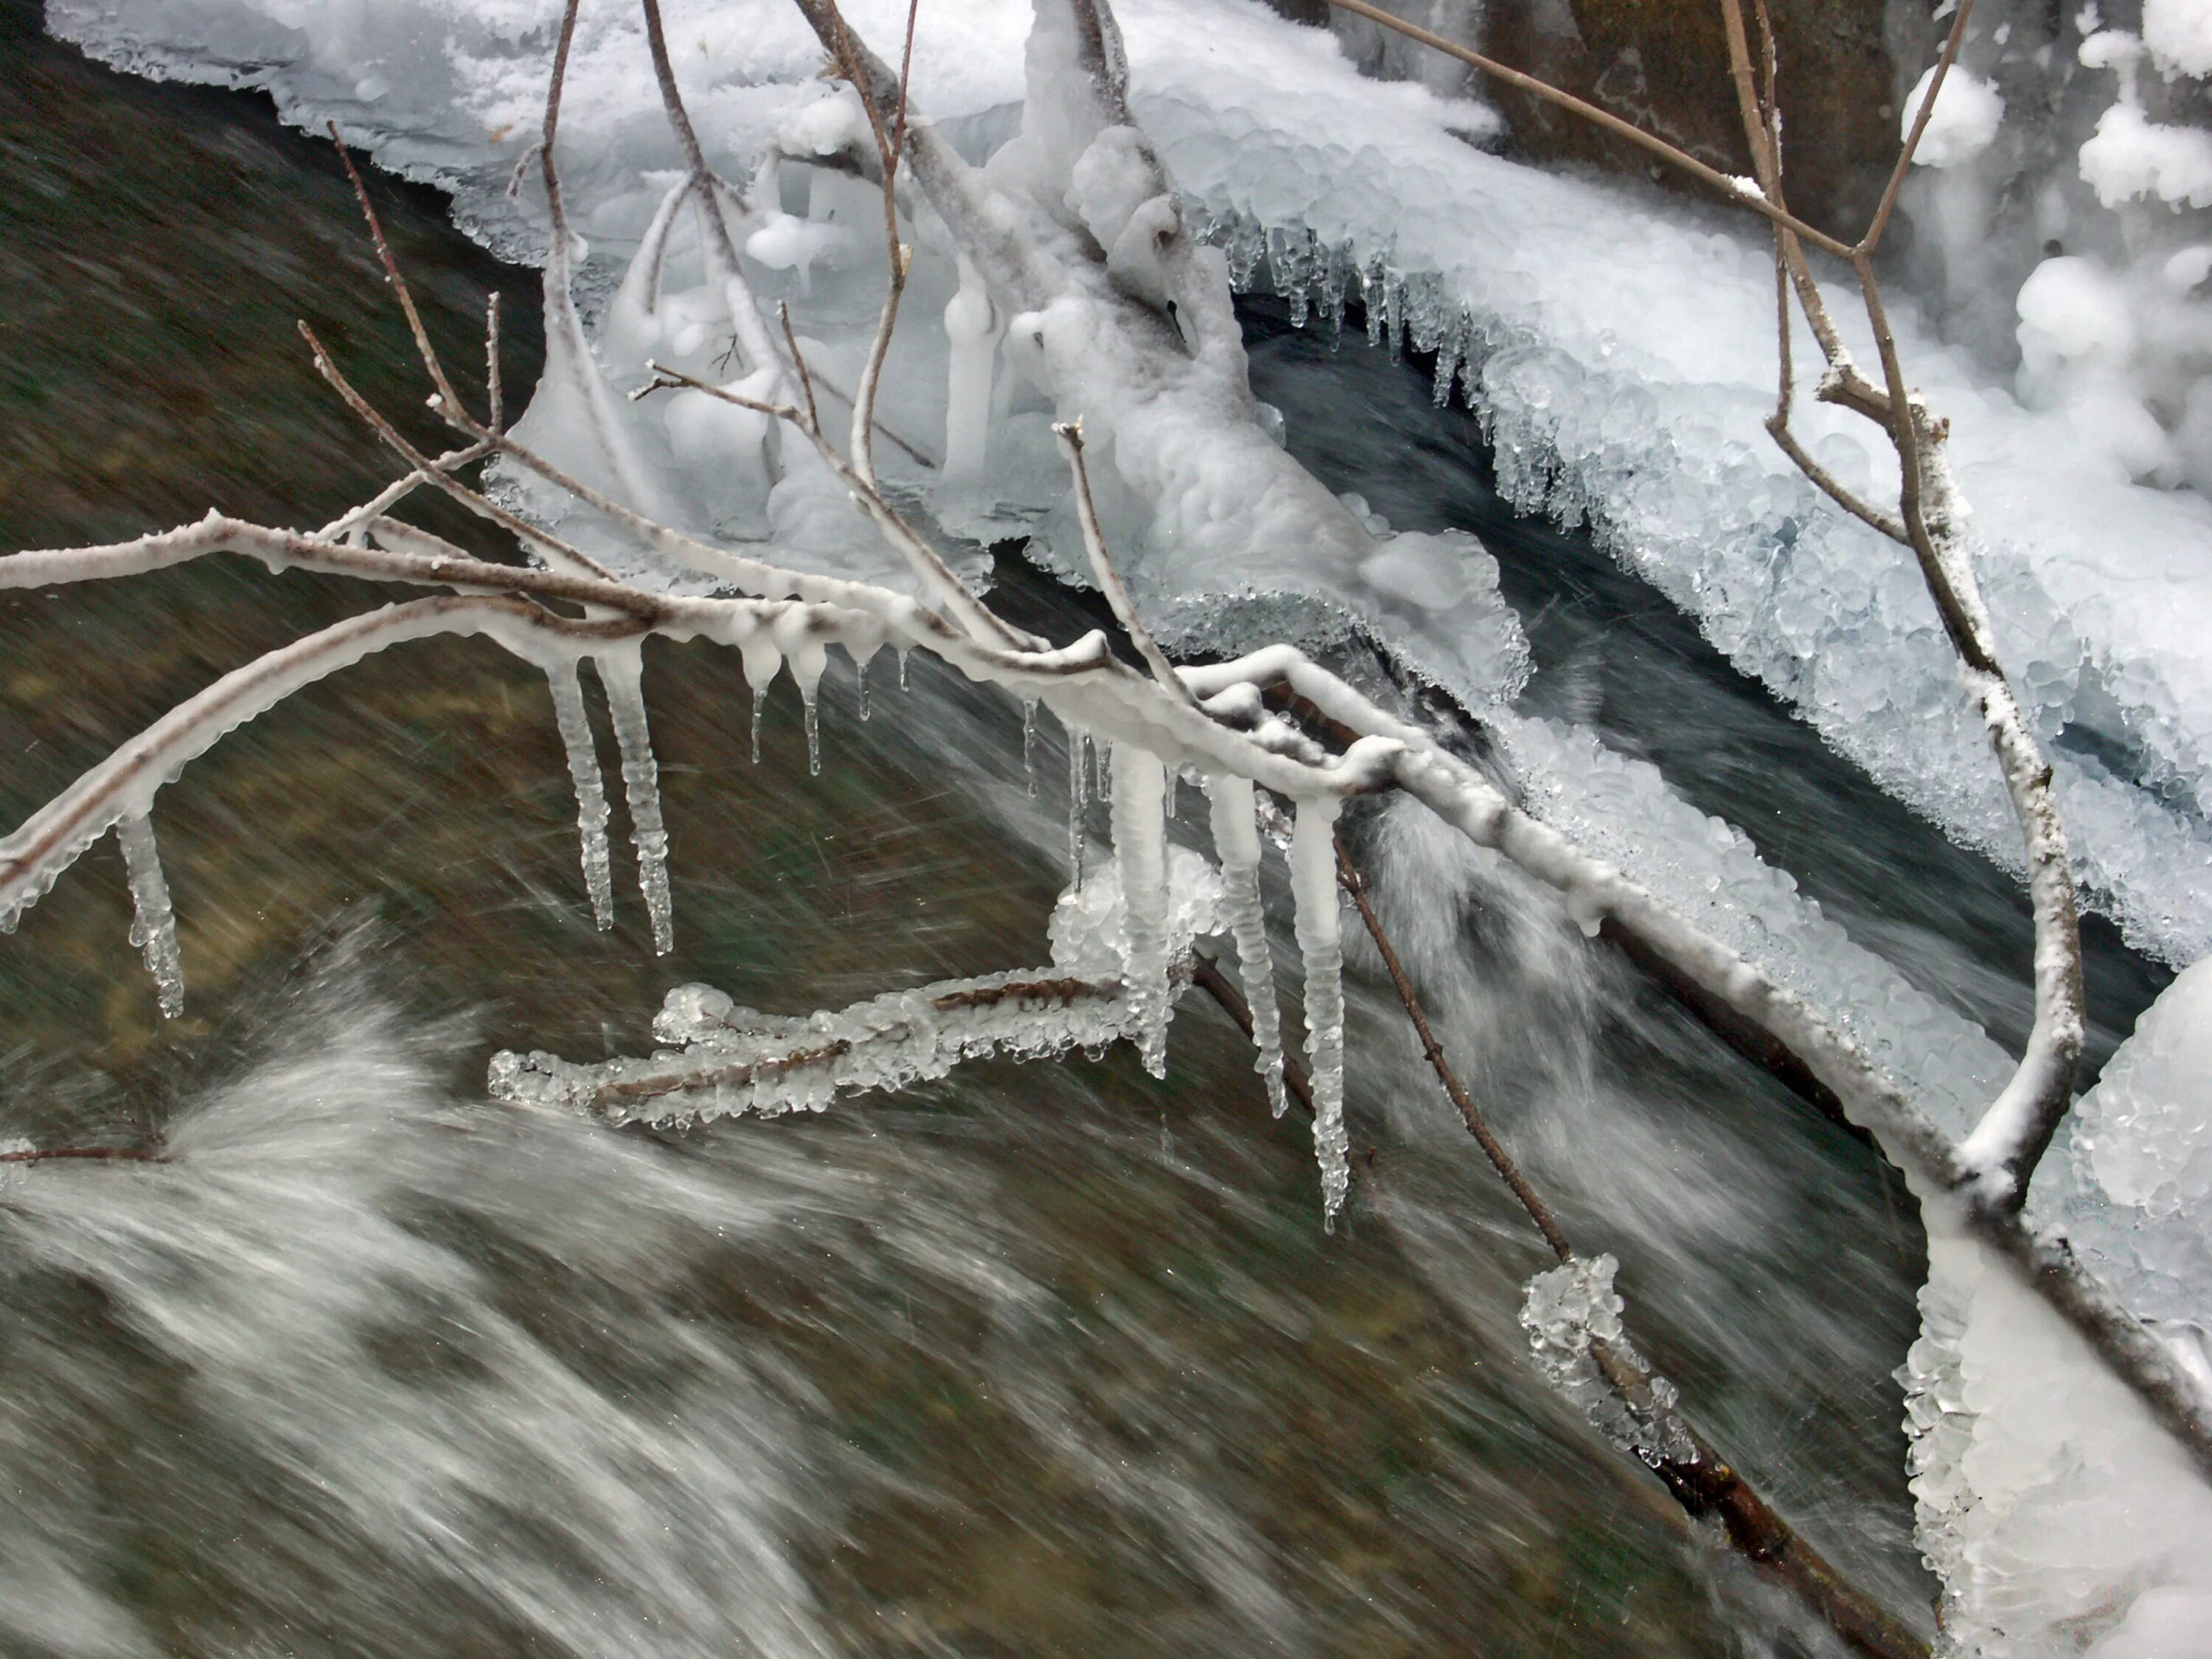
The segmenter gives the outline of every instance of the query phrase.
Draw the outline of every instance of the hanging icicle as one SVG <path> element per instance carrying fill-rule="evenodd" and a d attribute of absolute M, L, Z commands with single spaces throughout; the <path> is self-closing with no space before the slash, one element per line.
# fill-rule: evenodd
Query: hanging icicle
<path fill-rule="evenodd" d="M 1273 1114 L 1280 1118 L 1286 1107 L 1279 1014 L 1259 878 L 1261 846 L 1255 823 L 1254 785 L 1247 779 L 1226 775 L 1207 779 L 1212 830 L 1223 878 L 1226 913 L 1237 948 L 1240 975 L 1251 1016 L 1255 1051 L 1255 1069 L 1264 1079 Z"/>
<path fill-rule="evenodd" d="M 651 921 L 656 954 L 666 955 L 673 947 L 672 900 L 666 867 L 667 841 L 658 787 L 658 770 L 652 747 L 641 682 L 641 650 L 636 644 L 611 649 L 594 658 L 607 696 L 612 723 L 621 753 L 622 769 L 638 861 L 640 884 Z"/>
<path fill-rule="evenodd" d="M 614 921 L 610 852 L 607 827 L 611 814 L 575 662 L 566 659 L 547 669 L 557 726 L 565 748 L 578 807 L 581 864 L 597 926 L 601 932 L 610 930 Z"/>
<path fill-rule="evenodd" d="M 1110 814 L 1116 866 L 1123 898 L 1123 984 L 1133 1013 L 1138 1048 L 1145 1067 L 1155 1077 L 1165 1076 L 1166 1033 L 1170 1012 L 1167 854 L 1164 817 L 1164 770 L 1158 757 L 1126 742 L 1109 750 L 1113 777 Z"/>
<path fill-rule="evenodd" d="M 1023 702 L 1023 750 L 1027 797 L 1035 799 L 1037 790 L 1035 763 L 1035 751 L 1037 702 L 1032 698 L 1024 698 Z"/>
<path fill-rule="evenodd" d="M 1088 738 L 1082 729 L 1070 726 L 1066 728 L 1069 768 L 1068 781 L 1068 849 L 1071 885 L 1080 886 L 1083 878 L 1084 820 L 1086 791 L 1085 762 Z"/>
<path fill-rule="evenodd" d="M 872 711 L 868 676 L 868 659 L 864 657 L 855 659 L 857 713 L 859 720 L 864 723 L 870 720 Z"/>
<path fill-rule="evenodd" d="M 1290 858 L 1296 932 L 1304 963 L 1307 1043 L 1315 1114 L 1315 1145 L 1323 1193 L 1325 1221 L 1330 1229 L 1348 1191 L 1347 1141 L 1343 1120 L 1343 1049 L 1345 1011 L 1341 982 L 1342 957 L 1334 830 L 1341 802 L 1332 795 L 1298 801 Z"/>
<path fill-rule="evenodd" d="M 129 935 L 131 943 L 141 949 L 146 966 L 155 981 L 160 1010 L 166 1018 L 175 1018 L 183 1012 L 185 988 L 173 905 L 163 873 L 149 817 L 143 813 L 127 814 L 116 823 L 116 835 L 125 862 L 135 916 Z"/>

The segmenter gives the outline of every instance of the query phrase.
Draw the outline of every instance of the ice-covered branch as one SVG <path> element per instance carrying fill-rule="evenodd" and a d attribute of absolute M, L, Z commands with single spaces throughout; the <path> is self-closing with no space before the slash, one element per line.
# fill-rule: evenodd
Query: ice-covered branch
<path fill-rule="evenodd" d="M 705 987 L 684 986 L 671 991 L 654 1026 L 656 1036 L 679 1047 L 651 1058 L 578 1066 L 544 1053 L 498 1054 L 490 1064 L 490 1087 L 495 1097 L 513 1102 L 590 1109 L 615 1122 L 690 1123 L 745 1113 L 775 1116 L 794 1109 L 823 1110 L 837 1094 L 896 1089 L 946 1075 L 960 1063 L 1000 1052 L 1019 1058 L 1044 1058 L 1079 1047 L 1095 1050 L 1134 1034 L 1143 1017 L 1118 983 L 1043 969 L 947 981 L 877 997 L 838 1012 L 799 1018 L 761 1015 Z"/>

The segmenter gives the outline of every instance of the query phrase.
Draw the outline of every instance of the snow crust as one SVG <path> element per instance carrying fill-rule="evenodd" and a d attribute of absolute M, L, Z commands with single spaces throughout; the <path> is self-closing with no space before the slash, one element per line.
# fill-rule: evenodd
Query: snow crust
<path fill-rule="evenodd" d="M 2212 1649 L 2212 1488 L 2135 1397 L 2114 1381 L 2076 1334 L 2011 1269 L 1928 1206 L 1930 1279 L 1920 1295 L 1923 1329 L 1899 1376 L 1907 1389 L 1910 1466 L 1922 1547 L 1945 1584 L 1942 1653 L 1960 1659 L 2200 1659 Z"/>
<path fill-rule="evenodd" d="M 1121 7 L 1136 110 L 1182 194 L 1210 215 L 1236 276 L 1305 298 L 1326 328 L 1346 295 L 1365 300 L 1371 324 L 1441 356 L 1438 380 L 1481 410 L 1498 442 L 1502 483 L 1516 504 L 1591 520 L 1613 552 L 1699 618 L 1711 639 L 1900 796 L 2002 860 L 2018 861 L 2004 798 L 1916 575 L 1899 551 L 1818 500 L 1758 434 L 1771 392 L 1771 277 L 1756 228 L 1482 155 L 1456 137 L 1493 118 L 1419 85 L 1362 79 L 1326 33 L 1291 28 L 1248 0 L 1133 0 Z M 2055 753 L 2060 798 L 2085 884 L 2140 946 L 2180 963 L 2212 950 L 2212 661 L 2198 647 L 2212 625 L 2212 507 L 2196 495 L 2140 488 L 2131 480 L 2172 467 L 2172 442 L 2094 390 L 2029 410 L 1901 307 L 1901 348 L 1936 410 L 1954 418 L 1954 463 L 1977 517 L 1983 583 L 2034 724 Z M 485 234 L 527 247 L 536 238 L 497 190 L 536 119 L 554 0 L 57 0 L 52 27 L 129 66 L 270 86 L 295 119 L 334 114 L 386 162 L 452 185 Z M 580 231 L 614 250 L 641 238 L 677 173 L 635 20 L 625 8 L 586 8 L 562 122 L 568 184 Z M 786 4 L 668 5 L 674 52 L 710 159 L 741 179 L 785 124 L 827 100 L 816 42 Z M 1471 550 L 1404 544 L 1355 597 L 1435 677 L 1479 700 L 1513 690 L 1510 640 L 1468 649 L 1452 618 L 1496 614 Z M 980 154 L 1013 125 L 1030 9 L 1018 0 L 966 0 L 926 19 L 916 40 L 915 99 Z M 1186 597 L 1190 611 L 1158 619 L 1187 649 L 1206 645 L 1219 608 L 1163 544 L 1124 574 L 1152 609 Z M 1892 464 L 1851 418 L 1814 406 L 1805 417 L 1808 443 L 1845 478 L 1879 482 Z M 1000 459 L 1050 483 L 1042 418 L 1007 409 Z M 891 0 L 860 0 L 848 13 L 864 36 L 894 39 L 905 18 Z M 1281 559 L 1246 576 L 1260 592 L 1312 586 Z M 945 419 L 939 356 L 927 427 Z M 937 315 L 960 289 L 948 271 Z"/>

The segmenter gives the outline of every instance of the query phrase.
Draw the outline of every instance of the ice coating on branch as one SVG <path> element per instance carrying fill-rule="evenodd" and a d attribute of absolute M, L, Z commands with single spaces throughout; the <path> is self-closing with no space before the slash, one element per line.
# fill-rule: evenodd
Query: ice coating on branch
<path fill-rule="evenodd" d="M 614 920 L 610 848 L 606 827 L 611 815 L 575 662 L 568 659 L 548 666 L 547 672 L 558 730 L 562 738 L 577 801 L 581 864 L 598 928 L 604 933 L 612 927 Z"/>
<path fill-rule="evenodd" d="M 494 1097 L 518 1104 L 595 1111 L 611 1121 L 687 1124 L 748 1113 L 767 1116 L 825 1109 L 837 1094 L 896 1089 L 945 1075 L 963 1062 L 1000 1052 L 1024 1060 L 1057 1054 L 1078 1047 L 1094 1052 L 1137 1030 L 1136 1018 L 1115 981 L 1090 981 L 1056 969 L 1018 971 L 884 994 L 842 1010 L 796 1018 L 760 1016 L 702 987 L 678 987 L 655 1024 L 656 1035 L 684 1039 L 686 1046 L 650 1057 L 576 1066 L 546 1053 L 496 1054 L 488 1083 Z"/>
<path fill-rule="evenodd" d="M 1343 1116 L 1345 1006 L 1341 982 L 1342 955 L 1334 828 L 1341 803 L 1334 796 L 1298 801 L 1289 857 L 1296 933 L 1304 967 L 1304 1001 L 1315 1117 L 1314 1135 L 1326 1217 L 1331 1226 L 1349 1188 L 1348 1146 Z"/>
<path fill-rule="evenodd" d="M 2032 1218 L 2062 1231 L 2083 1261 L 2139 1315 L 2212 1334 L 2212 958 L 2186 969 L 2141 1017 L 2132 1034 L 2106 1064 L 2097 1085 L 2079 1100 L 2038 1172 L 2028 1209 Z"/>
<path fill-rule="evenodd" d="M 1279 1118 L 1286 1108 L 1279 1012 L 1259 877 L 1261 844 L 1256 828 L 1255 792 L 1250 781 L 1226 775 L 1206 779 L 1212 830 L 1222 875 L 1224 912 L 1237 949 L 1239 974 L 1252 1018 L 1256 1071 L 1265 1081 L 1273 1115 Z"/>
<path fill-rule="evenodd" d="M 1080 886 L 1072 884 L 1060 894 L 1047 927 L 1054 968 L 1088 978 L 1119 977 L 1137 949 L 1131 942 L 1122 888 L 1122 863 L 1118 858 L 1097 868 Z M 1224 926 L 1222 882 L 1212 865 L 1188 848 L 1168 847 L 1165 850 L 1165 902 L 1154 908 L 1168 979 L 1177 983 L 1183 978 L 1195 938 L 1219 933 Z"/>
<path fill-rule="evenodd" d="M 155 981 L 161 1011 L 165 1018 L 175 1018 L 183 1012 L 185 985 L 173 905 L 162 869 L 149 815 L 133 811 L 117 821 L 116 834 L 126 867 L 134 910 L 130 941 L 141 949 L 147 969 Z"/>
<path fill-rule="evenodd" d="M 1536 1369 L 1616 1445 L 1650 1463 L 1694 1462 L 1695 1448 L 1677 1413 L 1678 1390 L 1647 1367 L 1626 1338 L 1620 1317 L 1626 1304 L 1613 1289 L 1618 1261 L 1607 1254 L 1571 1261 L 1528 1280 L 1519 1321 L 1528 1334 Z M 1602 1343 L 1620 1359 L 1648 1376 L 1649 1409 L 1632 1405 L 1607 1382 L 1592 1352 L 1592 1343 Z"/>
<path fill-rule="evenodd" d="M 1919 1544 L 1943 1582 L 1944 1659 L 2194 1659 L 2212 1623 L 2212 1486 L 2134 1395 L 2114 1379 L 2075 1331 L 2023 1285 L 2011 1267 L 1966 1234 L 1944 1206 L 1927 1206 L 1929 1280 L 1919 1294 L 1923 1329 L 1898 1377 L 1906 1389 L 1908 1453 Z M 2212 1379 L 2201 1333 L 2185 1326 L 2166 1339 L 2199 1379 Z M 2158 1640 L 2167 1631 L 2185 1634 L 2176 1646 Z"/>
<path fill-rule="evenodd" d="M 635 645 L 629 649 L 606 652 L 595 659 L 607 693 L 611 718 L 622 757 L 622 769 L 638 861 L 640 884 L 650 918 L 656 954 L 665 955 L 673 949 L 672 900 L 666 866 L 667 841 L 658 785 L 658 769 L 652 746 L 641 681 L 641 652 Z"/>
<path fill-rule="evenodd" d="M 1170 1011 L 1168 878 L 1164 810 L 1164 772 L 1159 759 L 1127 742 L 1114 745 L 1109 766 L 1113 778 L 1110 804 L 1116 870 L 1123 897 L 1125 953 L 1121 979 L 1138 1030 L 1138 1046 L 1145 1067 L 1158 1078 L 1166 1072 L 1166 1027 Z"/>
<path fill-rule="evenodd" d="M 1591 522 L 1611 552 L 1699 620 L 1711 639 L 1894 793 L 2007 862 L 2019 856 L 2009 812 L 1910 561 L 1817 497 L 1759 434 L 1774 392 L 1770 250 L 1751 218 L 1717 226 L 1692 210 L 1480 152 L 1458 135 L 1496 128 L 1492 113 L 1417 84 L 1364 79 L 1324 31 L 1302 30 L 1240 0 L 1122 0 L 1133 110 L 1182 196 L 1186 227 L 1216 241 L 1237 285 L 1275 289 L 1328 331 L 1358 297 L 1376 337 L 1437 353 L 1438 387 L 1482 412 L 1510 501 Z M 2136 942 L 2178 963 L 2212 951 L 2212 580 L 2203 574 L 2212 513 L 2200 495 L 2132 483 L 2143 421 L 2103 418 L 2059 386 L 1993 380 L 1906 305 L 1894 317 L 1908 369 L 1953 426 L 1952 458 L 1976 513 L 1982 582 L 2030 717 L 2046 744 L 2081 872 Z M 270 86 L 289 116 L 313 128 L 333 114 L 385 162 L 457 187 L 468 215 L 515 251 L 542 244 L 535 193 L 511 207 L 501 188 L 540 112 L 547 9 L 457 7 L 445 0 L 273 8 L 257 0 L 53 0 L 55 30 L 128 64 Z M 1173 406 L 1089 406 L 1103 486 L 1155 504 L 1139 536 L 1108 526 L 1133 592 L 1169 642 L 1203 641 L 1226 592 L 1301 596 L 1282 613 L 1321 627 L 1310 599 L 1363 614 L 1448 684 L 1480 671 L 1491 591 L 1462 613 L 1425 611 L 1301 536 L 1243 536 L 1255 557 L 1216 560 L 1209 540 L 1260 521 L 1230 509 L 1262 504 L 1224 487 Z M 665 197 L 671 155 L 634 14 L 586 10 L 562 126 L 576 223 L 605 252 L 627 252 Z M 712 165 L 742 178 L 807 106 L 824 100 L 818 43 L 785 0 L 667 1 Z M 915 105 L 939 121 L 1000 131 L 1022 92 L 1026 5 L 948 0 L 942 27 L 917 35 Z M 913 352 L 888 382 L 910 437 L 938 429 L 950 349 L 937 319 L 958 287 L 951 260 L 924 238 L 908 323 Z M 1027 516 L 1061 499 L 1037 412 L 994 408 L 986 470 L 990 495 Z M 1807 445 L 1845 481 L 1881 485 L 1892 464 L 1870 430 L 1842 412 L 1800 399 Z M 867 554 L 843 500 L 801 480 L 791 523 L 842 529 L 844 557 Z M 853 0 L 845 15 L 880 50 L 900 40 L 906 12 L 890 0 Z M 2173 299 L 2163 256 L 2129 272 L 2125 299 L 2138 319 Z M 1058 361 L 1080 367 L 1095 336 L 1066 309 L 1038 320 Z M 2140 346 L 2081 358 L 2091 381 L 2163 373 Z M 1097 126 L 1068 133 L 1053 176 L 1063 200 Z M 865 211 L 865 187 L 810 167 L 811 191 Z M 1011 332 L 996 370 L 998 406 L 1032 360 Z M 2212 429 L 2201 410 L 2149 447 L 2176 453 Z M 2003 134 L 1981 158 L 1917 179 L 1914 188 L 1950 185 L 2007 149 Z M 393 64 L 368 100 L 357 88 L 364 54 Z M 713 379 L 713 343 L 684 366 Z"/>

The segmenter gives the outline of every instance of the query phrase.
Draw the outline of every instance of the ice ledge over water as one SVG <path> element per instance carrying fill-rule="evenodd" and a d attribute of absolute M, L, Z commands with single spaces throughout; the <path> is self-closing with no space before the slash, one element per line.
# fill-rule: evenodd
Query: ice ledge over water
<path fill-rule="evenodd" d="M 1324 32 L 1292 27 L 1251 0 L 1122 0 L 1137 108 L 1182 189 L 1206 207 L 1244 277 L 1310 299 L 1328 326 L 1347 288 L 1445 363 L 1438 382 L 1471 398 L 1497 441 L 1501 485 L 1517 505 L 1590 520 L 1613 552 L 1690 612 L 1738 665 L 1764 680 L 1893 792 L 2002 860 L 2018 861 L 2002 790 L 1917 577 L 1893 548 L 1815 498 L 1760 433 L 1773 393 L 1772 279 L 1753 223 L 1496 159 L 1455 135 L 1488 130 L 1486 113 L 1415 85 L 1362 80 Z M 2138 945 L 2179 963 L 2212 951 L 2212 503 L 2133 485 L 2105 434 L 2021 406 L 1934 341 L 1911 304 L 1895 307 L 1908 370 L 1954 424 L 1954 461 L 1977 517 L 1984 580 L 2014 675 L 2051 749 L 2081 876 Z M 537 238 L 497 189 L 538 122 L 558 0 L 51 0 L 50 27 L 135 70 L 270 88 L 289 119 L 336 119 L 387 165 L 456 188 L 465 222 L 511 252 Z M 640 234 L 675 163 L 632 8 L 585 7 L 563 118 L 564 163 L 580 230 L 613 252 Z M 820 95 L 818 46 L 787 0 L 669 0 L 668 32 L 708 154 L 738 174 L 793 106 Z M 948 0 L 927 10 L 915 45 L 917 101 L 943 119 L 981 128 L 1019 96 L 1027 0 Z M 1800 400 L 1807 441 L 1835 471 L 1878 483 L 1888 460 L 1863 422 Z M 905 21 L 896 0 L 853 0 L 845 9 L 863 36 L 890 40 Z"/>

